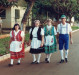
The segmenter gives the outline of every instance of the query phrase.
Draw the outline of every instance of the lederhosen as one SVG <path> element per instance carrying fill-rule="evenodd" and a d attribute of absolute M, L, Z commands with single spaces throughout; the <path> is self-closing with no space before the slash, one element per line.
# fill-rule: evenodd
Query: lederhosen
<path fill-rule="evenodd" d="M 10 51 L 11 56 L 11 60 L 12 59 L 24 58 L 24 42 L 22 45 L 22 50 L 20 52 L 16 52 Z M 21 32 L 20 30 L 16 36 L 16 41 L 22 41 Z M 15 35 L 13 30 L 12 32 L 12 39 L 11 37 L 12 41 L 15 41 Z"/>
<path fill-rule="evenodd" d="M 30 40 L 33 40 L 31 39 L 36 38 L 41 41 L 42 39 L 41 32 L 41 28 L 40 26 L 37 32 L 37 37 L 33 37 L 32 33 L 34 28 L 33 26 L 30 36 Z M 44 51 L 44 47 L 40 47 L 36 49 L 34 48 L 30 48 L 30 53 L 34 54 L 43 53 Z M 35 42 L 36 42 L 36 41 L 35 40 Z M 41 46 L 41 45 L 40 44 L 40 46 Z"/>
<path fill-rule="evenodd" d="M 68 28 L 68 24 L 66 22 L 66 34 L 62 34 L 62 28 L 63 28 L 61 24 L 60 23 L 60 28 L 59 41 L 59 50 L 62 50 L 64 46 L 65 50 L 68 50 L 69 48 L 69 39 Z"/>
<path fill-rule="evenodd" d="M 54 40 L 54 42 L 51 46 L 47 45 L 45 45 L 45 53 L 48 54 L 53 53 L 57 51 L 56 38 L 54 34 L 54 26 L 51 26 L 53 27 L 49 30 L 48 31 L 46 26 L 44 31 L 45 31 L 44 35 L 45 33 L 45 37 L 49 35 L 53 36 L 54 38 L 54 39 L 50 41 L 53 42 Z M 45 39 L 45 44 L 46 42 L 46 37 Z M 50 38 L 49 37 L 49 39 L 50 39 Z"/>

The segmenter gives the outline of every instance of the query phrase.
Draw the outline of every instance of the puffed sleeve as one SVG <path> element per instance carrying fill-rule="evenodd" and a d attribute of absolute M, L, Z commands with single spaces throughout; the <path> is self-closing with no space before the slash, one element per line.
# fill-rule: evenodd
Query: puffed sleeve
<path fill-rule="evenodd" d="M 41 28 L 41 35 L 44 35 L 44 28 Z"/>
<path fill-rule="evenodd" d="M 57 31 L 59 34 L 60 30 L 60 24 L 58 24 L 57 27 Z"/>
<path fill-rule="evenodd" d="M 10 37 L 12 37 L 12 30 L 10 33 Z"/>
<path fill-rule="evenodd" d="M 29 30 L 29 34 L 31 34 L 32 28 Z"/>
<path fill-rule="evenodd" d="M 54 35 L 57 35 L 57 32 L 55 26 L 54 29 Z"/>
<path fill-rule="evenodd" d="M 21 37 L 24 37 L 25 35 L 23 30 L 21 33 Z"/>

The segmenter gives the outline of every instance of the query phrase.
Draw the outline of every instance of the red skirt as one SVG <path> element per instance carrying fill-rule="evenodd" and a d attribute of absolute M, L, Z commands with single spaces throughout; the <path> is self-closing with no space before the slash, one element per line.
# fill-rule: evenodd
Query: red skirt
<path fill-rule="evenodd" d="M 25 55 L 24 50 L 24 43 L 22 46 L 22 50 L 19 52 L 14 52 L 10 51 L 11 59 L 15 59 L 24 58 L 24 53 Z"/>

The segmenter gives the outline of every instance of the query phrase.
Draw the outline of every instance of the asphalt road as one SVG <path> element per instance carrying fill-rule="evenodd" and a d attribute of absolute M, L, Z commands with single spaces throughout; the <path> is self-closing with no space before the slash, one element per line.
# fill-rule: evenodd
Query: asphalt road
<path fill-rule="evenodd" d="M 68 63 L 64 63 L 62 64 L 58 63 L 60 60 L 60 55 L 59 50 L 55 53 L 52 54 L 51 61 L 49 64 L 44 62 L 45 58 L 45 54 L 42 54 L 41 61 L 41 63 L 39 64 L 34 64 L 34 65 L 29 63 L 33 62 L 32 61 L 32 55 L 28 53 L 25 54 L 25 58 L 23 60 L 22 58 L 21 65 L 16 65 L 17 61 L 14 62 L 14 66 L 12 67 L 8 67 L 8 65 L 10 61 L 10 59 L 7 60 L 0 63 L 0 75 L 79 75 L 79 31 L 75 33 L 73 33 L 73 40 L 74 42 L 71 46 L 70 44 L 69 58 L 68 57 L 69 62 Z"/>

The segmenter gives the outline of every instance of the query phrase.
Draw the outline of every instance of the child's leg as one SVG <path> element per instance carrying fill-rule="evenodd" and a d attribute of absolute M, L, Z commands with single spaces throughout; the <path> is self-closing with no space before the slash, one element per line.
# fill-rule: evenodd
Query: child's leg
<path fill-rule="evenodd" d="M 11 59 L 11 63 L 9 64 L 13 65 L 13 63 L 14 59 Z"/>
<path fill-rule="evenodd" d="M 35 54 L 32 54 L 33 58 L 33 62 L 37 61 L 36 60 L 36 58 Z"/>
<path fill-rule="evenodd" d="M 50 62 L 51 53 L 50 55 L 49 53 L 48 60 Z"/>
<path fill-rule="evenodd" d="M 63 61 L 64 59 L 64 54 L 63 50 L 60 50 L 61 58 Z"/>
<path fill-rule="evenodd" d="M 68 54 L 69 50 L 65 50 L 65 58 L 68 58 Z"/>
<path fill-rule="evenodd" d="M 46 54 L 46 58 L 48 59 L 49 55 L 50 54 Z"/>
<path fill-rule="evenodd" d="M 18 63 L 20 63 L 21 59 L 20 57 L 18 60 Z"/>
<path fill-rule="evenodd" d="M 40 60 L 41 54 L 38 54 L 38 57 L 37 62 L 40 63 Z"/>

